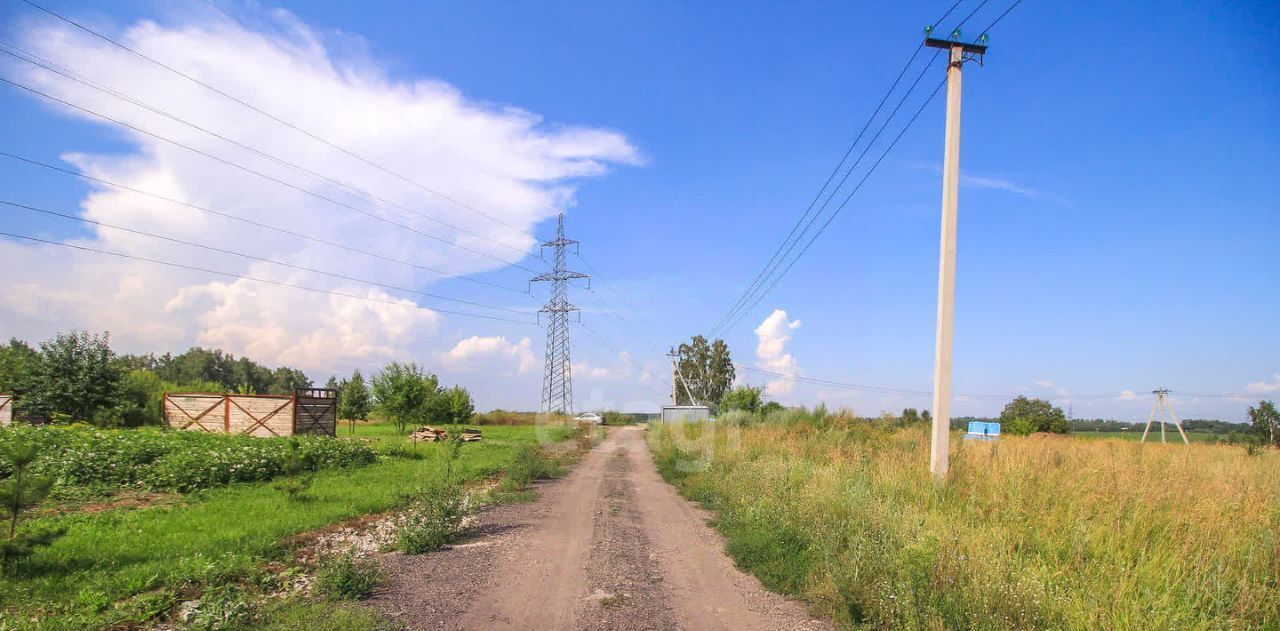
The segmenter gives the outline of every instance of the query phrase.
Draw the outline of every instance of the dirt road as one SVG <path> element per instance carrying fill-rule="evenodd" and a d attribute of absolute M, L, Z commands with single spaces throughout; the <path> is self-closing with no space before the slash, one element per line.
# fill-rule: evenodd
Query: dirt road
<path fill-rule="evenodd" d="M 384 565 L 389 577 L 387 588 L 374 599 L 374 605 L 410 629 L 631 630 L 653 629 L 728 630 L 830 629 L 830 625 L 809 616 L 802 606 L 764 589 L 756 579 L 739 571 L 723 552 L 723 540 L 704 523 L 708 515 L 682 498 L 660 478 L 644 443 L 643 430 L 628 427 L 611 430 L 606 441 L 587 454 L 567 478 L 538 486 L 542 496 L 534 503 L 499 506 L 481 514 L 467 541 L 440 552 L 414 557 L 391 555 Z"/>

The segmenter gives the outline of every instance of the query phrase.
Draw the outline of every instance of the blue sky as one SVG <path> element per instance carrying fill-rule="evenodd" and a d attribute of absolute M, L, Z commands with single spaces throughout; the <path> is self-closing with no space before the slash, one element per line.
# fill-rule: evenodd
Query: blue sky
<path fill-rule="evenodd" d="M 1280 103 L 1279 10 L 1274 3 L 1054 3 L 1026 0 L 993 31 L 985 66 L 965 67 L 954 389 L 959 393 L 1001 395 L 1025 392 L 1071 402 L 1076 416 L 1146 417 L 1150 389 L 1265 396 L 1280 391 L 1276 239 L 1280 232 L 1275 186 L 1280 170 Z M 214 0 L 250 29 L 288 40 L 297 24 L 311 29 L 333 60 L 376 69 L 390 85 L 430 79 L 450 85 L 469 102 L 496 112 L 512 106 L 536 116 L 539 134 L 586 127 L 625 137 L 626 149 L 594 148 L 602 168 L 548 179 L 543 186 L 568 188 L 567 229 L 608 284 L 628 297 L 624 304 L 597 280 L 594 293 L 578 293 L 584 321 L 618 348 L 577 335 L 579 401 L 641 409 L 660 403 L 666 377 L 656 350 L 710 329 L 730 307 L 803 210 L 919 40 L 923 26 L 943 13 L 951 2 L 861 3 L 411 3 L 281 2 L 256 5 Z M 786 313 L 785 371 L 827 380 L 928 391 L 932 371 L 943 110 L 940 97 L 930 106 L 831 227 L 770 295 L 725 336 L 740 363 L 765 366 L 754 330 L 776 309 Z M 414 359 L 478 390 L 482 406 L 533 407 L 537 402 L 543 336 L 536 327 L 449 320 L 403 346 L 394 336 L 369 343 L 370 353 L 327 361 L 277 345 L 258 354 L 303 366 L 315 377 L 396 357 Z M 12 88 L 0 89 L 1 149 L 53 162 L 72 152 L 127 159 L 140 143 L 107 126 L 68 115 Z M 154 335 L 119 330 L 130 314 L 108 319 L 90 310 L 52 318 L 0 303 L 0 334 L 39 339 L 64 326 L 109 328 L 128 350 L 176 350 L 215 339 L 251 356 L 255 347 L 220 324 Z M 205 4 L 122 2 L 109 8 L 62 0 L 46 0 L 47 7 L 118 36 L 143 19 L 177 30 L 225 21 Z M 2 197 L 48 208 L 75 209 L 86 200 L 84 183 L 0 161 Z M 786 402 L 848 405 L 869 414 L 929 401 L 799 385 L 778 384 L 775 395 Z M 538 365 L 512 374 L 490 365 L 451 364 L 442 354 L 469 337 L 504 339 L 492 352 L 527 365 L 529 348 Z M 93 238 L 87 228 L 0 208 L 4 230 L 64 239 Z M 16 1 L 0 6 L 4 40 L 23 42 L 57 23 Z M 1181 396 L 1180 414 L 1243 420 L 1245 400 Z M 455 280 L 405 279 L 428 291 L 487 301 L 505 300 Z M 523 287 L 527 272 L 504 268 L 481 270 L 485 279 Z M 990 2 L 964 31 L 972 37 L 1010 3 Z M 956 413 L 995 414 L 999 400 L 959 401 Z M 544 211 L 528 223 L 544 237 L 553 225 Z M 444 175 L 430 184 L 464 198 Z M 537 302 L 516 295 L 508 306 L 526 310 Z M 979 4 L 966 0 L 942 29 Z M 11 269 L 32 260 L 7 249 Z M 944 70 L 939 65 L 922 84 L 932 86 Z M 41 308 L 59 310 L 57 299 L 45 297 Z M 7 292 L 28 291 L 12 277 Z M 276 6 L 297 20 L 281 23 Z M 624 311 L 626 321 L 599 310 Z M 39 279 L 46 289 L 61 277 Z"/>

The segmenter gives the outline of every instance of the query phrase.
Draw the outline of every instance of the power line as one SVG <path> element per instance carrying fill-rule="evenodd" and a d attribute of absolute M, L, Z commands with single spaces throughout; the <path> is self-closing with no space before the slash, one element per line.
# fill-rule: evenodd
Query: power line
<path fill-rule="evenodd" d="M 726 331 L 734 327 L 776 286 L 783 276 L 785 276 L 798 260 L 808 249 L 816 239 L 839 213 L 848 202 L 852 195 L 860 188 L 862 184 L 879 163 L 879 159 L 876 163 L 862 179 L 852 192 L 847 195 L 845 199 L 837 209 L 831 214 L 815 236 L 809 240 L 799 254 L 789 262 L 782 272 L 778 274 L 765 290 L 759 291 L 759 287 L 768 281 L 769 276 L 775 272 L 787 255 L 795 246 L 807 231 L 817 217 L 821 214 L 821 210 L 811 219 L 805 229 L 801 231 L 799 236 L 795 237 L 795 241 L 791 241 L 791 235 L 795 233 L 796 228 L 804 221 L 808 211 L 798 220 L 796 226 L 793 226 L 792 231 L 775 252 L 774 255 L 753 281 L 752 283 L 726 315 L 717 324 L 712 331 L 713 336 L 716 332 Z M 881 106 L 900 80 L 901 76 L 910 66 L 919 52 L 923 47 L 922 43 L 916 50 L 899 76 L 881 102 Z M 1016 0 L 1004 12 L 983 31 L 984 34 L 997 24 L 1022 1 Z M 962 26 L 987 4 L 989 0 L 984 0 L 974 9 L 958 24 L 956 28 Z M 946 17 L 950 15 L 959 5 L 959 1 L 950 7 L 947 12 L 930 27 L 930 30 L 936 29 Z M 828 197 L 828 203 L 836 193 L 845 184 L 843 179 Z M 899 102 L 899 107 L 915 88 L 914 83 L 912 88 L 907 91 Z M 886 127 L 895 115 L 892 112 L 882 125 L 881 132 Z M 864 150 L 862 156 L 869 150 L 871 145 L 874 145 L 875 139 L 874 137 Z M 941 87 L 940 83 L 938 87 L 925 103 L 927 105 Z M 855 162 L 854 166 L 849 169 L 845 176 L 845 180 L 858 164 Z M 783 245 L 787 248 L 780 258 L 777 258 L 778 252 L 783 250 Z M 877 108 L 868 124 L 872 121 L 881 107 Z M 756 297 L 753 299 L 749 298 L 753 292 L 759 292 Z M 831 179 L 830 175 L 823 189 L 829 184 Z M 904 126 L 903 132 L 911 125 L 910 121 L 905 128 Z M 888 152 L 887 151 L 881 157 L 881 161 Z M 818 196 L 821 197 L 822 191 L 821 189 Z M 896 144 L 898 139 L 895 139 L 893 144 Z M 838 164 L 836 171 L 841 167 Z M 846 160 L 842 158 L 841 164 Z M 938 56 L 935 52 L 934 59 Z M 919 111 L 915 114 L 918 118 Z M 894 146 L 891 143 L 890 150 Z M 902 137 L 900 132 L 898 138 Z M 845 155 L 847 159 L 848 151 Z M 914 122 L 915 116 L 911 121 Z M 787 245 L 789 241 L 791 245 Z M 810 205 L 812 208 L 812 201 Z M 825 210 L 825 203 L 823 207 Z M 924 69 L 927 70 L 928 66 Z"/>
<path fill-rule="evenodd" d="M 858 183 L 848 194 L 801 250 L 773 280 L 771 284 L 754 299 L 750 306 L 740 312 L 736 319 L 726 327 L 726 331 L 733 328 L 767 295 L 771 292 L 781 280 L 824 232 L 834 219 L 845 207 L 852 198 L 861 188 L 899 141 L 937 94 L 945 83 L 945 77 L 929 95 L 894 139 Z"/>
<path fill-rule="evenodd" d="M 406 207 L 396 202 L 276 156 L 192 122 L 126 94 L 88 79 L 69 69 L 59 67 L 50 61 L 10 43 L 0 40 L 0 45 L 11 49 L 0 48 L 0 53 L 31 64 L 102 93 L 120 99 L 267 159 L 275 163 L 344 189 L 375 202 L 392 206 L 415 216 L 435 222 L 447 227 L 524 255 L 525 251 L 425 213 Z"/>
<path fill-rule="evenodd" d="M 579 321 L 575 323 L 578 326 L 591 337 L 613 350 L 619 353 L 624 353 L 625 351 L 589 326 L 584 322 Z"/>
<path fill-rule="evenodd" d="M 973 10 L 954 27 L 954 30 L 958 30 L 966 23 L 986 5 L 990 0 L 982 0 Z"/>
<path fill-rule="evenodd" d="M 962 0 L 957 0 L 944 14 L 933 23 L 931 30 L 937 28 L 941 23 L 944 20 L 964 1 Z"/>
<path fill-rule="evenodd" d="M 463 275 L 453 275 L 444 271 L 402 259 L 391 257 L 375 252 L 352 247 L 341 243 L 269 224 L 223 211 L 186 202 L 119 183 L 14 154 L 0 151 L 0 156 L 107 186 L 156 199 L 204 213 L 224 218 L 350 252 L 362 255 L 455 279 L 483 285 L 512 292 L 529 295 L 525 290 Z"/>
<path fill-rule="evenodd" d="M 1222 398 L 1231 399 L 1242 399 L 1265 398 L 1266 394 L 1252 393 L 1230 393 L 1224 394 L 1184 392 L 1180 391 L 1172 391 L 1172 393 L 1190 397 Z"/>
<path fill-rule="evenodd" d="M 913 53 L 841 159 L 811 202 L 752 282 L 731 308 L 712 329 L 712 335 L 734 316 L 738 311 L 777 268 L 826 208 L 834 196 L 853 172 L 879 136 L 879 131 L 828 195 L 820 208 L 809 217 L 817 201 L 823 197 L 827 188 L 842 168 L 918 55 L 923 48 L 923 44 Z M 885 121 L 891 120 L 906 99 L 915 88 L 925 71 L 923 70 Z M 797 236 L 796 231 L 804 223 L 804 228 Z"/>
<path fill-rule="evenodd" d="M 468 251 L 486 258 L 530 272 L 536 273 L 538 271 L 515 262 L 506 260 L 483 251 L 468 247 L 420 230 L 409 225 L 397 222 L 372 212 L 359 208 L 232 161 L 149 131 L 128 123 L 72 103 L 21 83 L 0 76 L 0 82 L 13 86 L 85 113 L 184 149 L 226 165 L 258 176 L 262 178 L 340 207 L 345 208 L 379 221 L 439 242 L 448 246 Z"/>
<path fill-rule="evenodd" d="M 734 363 L 735 367 L 742 370 L 763 375 L 817 385 L 821 385 L 861 391 L 890 394 L 897 394 L 911 396 L 932 396 L 931 391 L 923 391 L 858 384 L 786 374 L 752 367 L 742 364 Z"/>
<path fill-rule="evenodd" d="M 643 323 L 637 322 L 623 314 L 624 310 L 619 310 L 605 304 L 609 301 L 605 296 L 590 287 L 587 288 L 588 292 L 602 300 L 601 305 L 605 312 L 630 325 L 640 332 L 652 349 L 660 353 L 663 351 L 653 336 L 654 328 L 651 321 L 628 299 L 620 292 L 588 261 L 579 254 L 575 255 L 583 263 L 592 274 L 593 278 L 600 281 L 619 301 L 623 306 L 629 308 Z"/>
<path fill-rule="evenodd" d="M 174 268 L 200 272 L 240 280 L 246 280 L 260 283 L 365 301 L 374 302 L 447 314 L 528 325 L 535 324 L 529 321 L 422 306 L 415 303 L 363 296 L 337 291 L 225 272 L 196 266 L 105 250 L 69 243 L 53 241 L 36 237 L 0 231 L 0 236 L 30 241 L 39 243 L 155 264 Z"/>
<path fill-rule="evenodd" d="M 40 208 L 6 200 L 0 199 L 0 204 L 29 211 L 120 231 L 146 237 L 256 261 L 268 263 L 300 271 L 327 276 L 338 279 L 450 302 L 519 314 L 524 314 L 528 312 L 499 306 L 486 304 L 402 287 L 374 280 L 360 278 L 290 263 L 275 259 L 257 256 L 237 251 L 153 233 L 146 231 L 93 220 L 71 214 Z"/>
<path fill-rule="evenodd" d="M 799 219 L 793 225 L 785 238 L 774 251 L 769 260 L 730 309 L 712 329 L 712 335 L 723 326 L 750 297 L 753 293 L 777 267 L 787 255 L 782 253 L 785 246 L 790 253 L 789 243 L 794 247 L 793 237 L 796 231 L 809 215 L 817 201 L 822 198 L 828 187 L 842 168 L 908 70 L 924 47 L 922 42 L 917 47 L 881 99 L 836 166 L 828 176 Z M 821 213 L 857 165 L 856 161 L 841 181 L 831 193 L 815 217 Z M 960 5 L 963 0 L 957 0 L 934 24 L 930 29 L 935 28 Z M 902 100 L 916 88 L 914 82 Z M 897 110 L 896 108 L 886 121 L 891 120 Z M 872 139 L 868 145 L 868 150 L 876 139 Z M 803 237 L 804 230 L 800 236 L 795 237 L 796 241 Z M 811 219 L 805 229 L 813 223 Z"/>
<path fill-rule="evenodd" d="M 1021 0 L 1015 0 L 1007 9 L 983 30 L 983 34 L 987 32 L 1002 20 L 1015 8 L 1023 1 Z"/>
<path fill-rule="evenodd" d="M 436 190 L 318 135 L 199 79 L 193 76 L 134 49 L 112 38 L 30 0 L 20 0 L 25 3 L 45 13 L 133 55 L 168 71 L 308 137 L 383 172 L 462 208 L 469 210 L 527 236 L 538 238 L 500 219 L 464 203 L 442 192 Z"/>
<path fill-rule="evenodd" d="M 735 363 L 736 368 L 746 371 L 776 378 L 786 379 L 804 383 L 850 390 L 884 394 L 894 394 L 907 396 L 932 397 L 932 391 L 907 389 L 851 383 L 834 380 L 786 374 Z M 1005 401 L 1021 396 L 1027 396 L 1026 392 L 1008 394 L 955 394 L 956 397 L 970 400 Z M 1072 395 L 1053 397 L 1049 400 L 1069 400 L 1073 401 L 1114 399 L 1119 400 L 1137 397 L 1127 397 L 1123 394 L 1107 395 L 1096 395 Z M 1194 393 L 1171 391 L 1171 393 L 1191 397 L 1210 397 L 1236 399 L 1241 398 L 1250 398 L 1257 395 Z M 1141 397 L 1146 397 L 1148 393 L 1143 393 Z"/>

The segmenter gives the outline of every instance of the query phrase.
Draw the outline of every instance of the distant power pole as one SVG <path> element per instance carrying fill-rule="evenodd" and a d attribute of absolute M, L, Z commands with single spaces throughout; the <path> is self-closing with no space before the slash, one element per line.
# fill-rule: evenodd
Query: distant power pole
<path fill-rule="evenodd" d="M 672 405 L 678 405 L 677 390 L 677 374 L 676 361 L 677 355 L 675 349 L 671 348 L 667 356 L 670 360 L 672 365 L 671 382 L 671 397 Z"/>
<path fill-rule="evenodd" d="M 694 392 L 690 387 L 681 369 L 678 361 L 679 355 L 673 347 L 668 354 L 672 367 L 672 405 L 680 405 L 677 394 L 677 381 L 684 386 L 684 389 L 691 403 L 695 405 L 701 404 L 694 396 Z"/>
<path fill-rule="evenodd" d="M 558 217 L 556 238 L 541 245 L 554 248 L 554 262 L 552 271 L 534 276 L 530 282 L 552 282 L 552 288 L 548 302 L 540 309 L 540 313 L 547 313 L 549 317 L 546 336 L 545 367 L 541 410 L 550 413 L 571 414 L 574 410 L 572 387 L 570 343 L 568 321 L 568 313 L 580 310 L 567 300 L 568 280 L 590 278 L 587 274 L 566 270 L 566 247 L 572 245 L 577 246 L 578 241 L 565 238 L 563 221 L 564 217 L 562 212 Z"/>
<path fill-rule="evenodd" d="M 1152 423 L 1156 420 L 1157 410 L 1163 410 L 1166 414 L 1160 418 L 1161 442 L 1166 443 L 1165 425 L 1167 417 L 1178 430 L 1185 444 L 1190 444 L 1168 398 L 1171 391 L 1166 388 L 1162 388 L 1152 391 L 1156 398 L 1142 437 L 1141 442 L 1145 442 Z"/>
<path fill-rule="evenodd" d="M 929 36 L 931 29 L 926 29 L 925 46 L 949 50 L 947 102 L 943 172 L 942 211 L 933 408 L 930 468 L 936 478 L 945 478 L 949 467 L 949 446 L 954 308 L 954 296 L 960 140 L 961 72 L 963 63 L 971 59 L 981 59 L 987 48 L 984 43 L 965 43 L 958 41 L 959 31 L 954 31 L 950 39 L 938 39 Z M 980 37 L 980 42 L 986 42 L 985 34 Z"/>

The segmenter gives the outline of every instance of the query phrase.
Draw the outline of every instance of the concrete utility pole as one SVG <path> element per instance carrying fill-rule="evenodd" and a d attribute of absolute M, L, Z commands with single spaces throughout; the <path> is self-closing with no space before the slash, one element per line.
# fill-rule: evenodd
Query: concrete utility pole
<path fill-rule="evenodd" d="M 1190 443 L 1167 397 L 1172 392 L 1166 388 L 1162 388 L 1152 391 L 1157 396 L 1140 442 L 1145 442 L 1152 423 L 1156 420 L 1157 410 L 1163 410 L 1169 419 L 1178 430 L 1185 444 Z M 1162 415 L 1160 419 L 1161 443 L 1167 443 L 1165 429 L 1166 417 Z"/>
<path fill-rule="evenodd" d="M 671 400 L 673 406 L 678 405 L 677 392 L 677 376 L 676 359 L 677 355 L 673 347 L 669 351 L 668 356 L 672 364 L 671 382 Z"/>
<path fill-rule="evenodd" d="M 954 31 L 950 39 L 929 38 L 927 29 L 925 46 L 949 50 L 947 102 L 943 172 L 942 209 L 933 407 L 930 466 L 931 472 L 939 479 L 945 478 L 949 467 L 949 454 L 955 269 L 959 172 L 961 83 L 961 72 L 964 61 L 981 57 L 986 51 L 985 44 L 971 44 L 958 41 L 959 31 Z M 985 34 L 979 40 L 985 42 Z"/>

